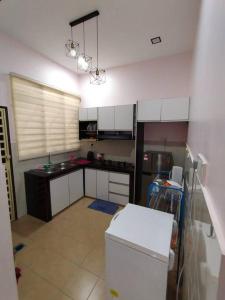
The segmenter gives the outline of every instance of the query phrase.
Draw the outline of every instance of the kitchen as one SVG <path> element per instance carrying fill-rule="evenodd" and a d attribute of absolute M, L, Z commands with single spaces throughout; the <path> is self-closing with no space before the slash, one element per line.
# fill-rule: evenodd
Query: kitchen
<path fill-rule="evenodd" d="M 134 29 L 133 15 L 137 8 L 135 3 L 130 4 L 127 17 L 124 21 L 125 7 L 118 3 L 118 7 L 100 3 L 95 7 L 85 4 L 86 8 L 74 14 L 74 6 L 62 7 L 57 3 L 56 13 L 51 22 L 40 25 L 40 16 L 51 9 L 52 3 L 23 5 L 19 8 L 15 2 L 1 1 L 0 48 L 1 65 L 0 70 L 1 124 L 7 124 L 1 145 L 1 152 L 8 182 L 5 198 L 10 205 L 1 209 L 5 228 L 1 248 L 7 239 L 8 244 L 6 272 L 1 274 L 2 282 L 8 283 L 0 286 L 1 295 L 6 299 L 23 299 L 137 299 L 167 299 L 182 299 L 203 299 L 218 299 L 223 294 L 221 284 L 224 259 L 223 236 L 223 204 L 217 201 L 219 194 L 214 189 L 212 169 L 218 173 L 220 152 L 215 162 L 211 155 L 218 144 L 217 133 L 212 135 L 213 127 L 201 128 L 204 118 L 212 118 L 200 110 L 203 104 L 200 96 L 204 91 L 208 109 L 217 115 L 208 97 L 215 92 L 213 86 L 201 87 L 201 75 L 209 76 L 209 72 L 204 72 L 201 60 L 210 58 L 199 54 L 211 48 L 204 31 L 204 21 L 214 24 L 220 21 L 218 3 L 213 5 L 213 16 L 205 14 L 211 4 L 190 3 L 168 4 L 169 18 L 157 23 L 151 8 L 155 8 L 159 17 L 163 17 L 161 6 L 154 1 L 140 3 L 141 12 L 136 15 L 141 26 Z M 201 262 L 199 249 L 203 246 L 197 244 L 194 253 L 198 262 L 196 276 L 187 267 L 187 261 L 193 263 L 187 235 L 189 229 L 183 230 L 188 214 L 177 216 L 179 231 L 178 244 L 175 253 L 175 262 L 171 264 L 170 252 L 173 220 L 170 215 L 148 207 L 148 190 L 151 183 L 169 181 L 173 166 L 182 167 L 184 181 L 181 185 L 186 205 L 194 199 L 198 199 L 204 214 L 189 214 L 195 220 L 197 231 L 204 238 L 206 249 Z M 90 77 L 84 72 L 78 72 L 73 60 L 65 55 L 62 43 L 70 32 L 70 22 L 98 9 L 100 14 L 88 20 L 74 27 L 73 36 L 79 41 L 81 52 L 86 40 L 86 52 L 96 60 L 100 74 L 106 75 L 106 82 L 99 85 L 90 85 Z M 129 252 L 134 244 L 149 257 L 159 256 L 165 267 L 156 279 L 142 261 L 141 256 L 129 261 L 133 254 Z M 15 280 L 13 250 L 15 254 L 16 265 L 21 273 L 18 283 L 18 292 Z M 125 256 L 121 256 L 114 242 L 130 239 L 120 247 L 125 250 Z M 165 238 L 165 253 L 158 243 L 159 238 L 152 243 L 149 236 Z M 201 230 L 200 221 L 207 227 L 213 228 L 206 237 Z M 214 261 L 208 261 L 208 252 L 213 243 Z M 57 37 L 50 48 L 47 42 L 53 33 Z M 98 29 L 99 33 L 99 61 L 106 69 L 99 68 L 96 47 L 98 53 Z M 150 39 L 161 35 L 160 43 L 152 44 Z M 34 36 L 30 35 L 26 22 L 33 25 Z M 207 276 L 208 287 L 202 284 L 199 277 Z M 155 226 L 163 215 L 165 227 Z M 144 28 L 158 26 L 158 29 L 149 33 Z M 168 29 L 173 26 L 177 29 L 174 37 Z M 183 17 L 182 22 L 174 10 L 175 6 Z M 148 14 L 145 5 L 150 9 L 152 18 L 144 18 Z M 114 209 L 113 214 L 103 213 L 104 209 Z M 89 76 L 99 79 L 95 69 Z M 189 291 L 195 281 L 196 285 L 191 297 Z M 12 30 L 11 21 L 13 17 L 17 26 Z M 8 209 L 10 209 L 11 222 L 6 218 Z M 66 32 L 56 34 L 63 25 Z M 207 269 L 215 276 L 211 282 Z M 124 272 L 119 273 L 117 268 L 122 264 Z M 137 283 L 137 276 L 143 276 L 144 280 Z M 62 20 L 62 13 L 66 22 L 58 24 L 58 20 Z M 108 46 L 110 36 L 115 44 Z M 141 37 L 147 34 L 144 46 Z M 127 265 L 122 263 L 127 253 Z M 118 24 L 112 21 L 117 14 Z M 183 274 L 190 279 L 183 282 Z M 133 261 L 137 262 L 135 275 Z M 128 290 L 129 281 L 134 288 Z M 128 36 L 124 43 L 123 32 Z M 142 25 L 149 19 L 148 27 Z M 44 31 L 44 26 L 49 26 L 49 31 Z M 11 226 L 13 235 L 13 246 L 11 240 Z M 43 102 L 37 106 L 37 98 Z M 125 24 L 133 25 L 129 30 Z M 132 31 L 137 39 L 134 43 Z M 216 186 L 221 187 L 219 178 Z M 203 41 L 198 37 L 197 32 L 202 36 Z M 200 211 L 198 204 L 194 211 Z M 30 17 L 25 22 L 25 14 Z M 156 215 L 155 223 L 151 223 Z M 149 227 L 149 232 L 143 229 Z"/>

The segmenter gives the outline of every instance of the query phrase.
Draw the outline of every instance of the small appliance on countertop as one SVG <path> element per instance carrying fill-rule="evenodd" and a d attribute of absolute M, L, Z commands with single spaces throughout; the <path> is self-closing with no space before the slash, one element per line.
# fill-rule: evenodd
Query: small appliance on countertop
<path fill-rule="evenodd" d="M 93 161 L 95 159 L 94 154 L 94 152 L 92 151 L 88 151 L 87 156 L 87 160 L 89 161 Z"/>

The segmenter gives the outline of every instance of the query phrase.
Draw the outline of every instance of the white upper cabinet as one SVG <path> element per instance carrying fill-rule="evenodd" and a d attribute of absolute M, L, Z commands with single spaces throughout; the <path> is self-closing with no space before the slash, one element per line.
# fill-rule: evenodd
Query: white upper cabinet
<path fill-rule="evenodd" d="M 93 121 L 97 120 L 97 107 L 92 107 L 94 108 L 88 108 L 87 111 L 87 115 L 88 121 Z"/>
<path fill-rule="evenodd" d="M 88 112 L 87 108 L 80 108 L 79 111 L 79 120 L 82 121 L 87 121 L 88 116 Z"/>
<path fill-rule="evenodd" d="M 188 97 L 184 97 L 182 98 L 174 98 L 162 100 L 161 120 L 164 121 L 187 121 L 189 118 L 189 99 Z"/>
<path fill-rule="evenodd" d="M 132 131 L 133 129 L 133 105 L 122 105 L 120 106 L 115 106 L 115 130 L 123 130 Z"/>
<path fill-rule="evenodd" d="M 143 101 L 139 101 L 138 103 L 138 107 L 137 120 L 141 122 L 164 121 L 172 122 L 175 121 L 188 121 L 189 117 L 189 97 L 182 97 L 180 98 L 161 99 L 155 100 Z"/>
<path fill-rule="evenodd" d="M 102 107 L 98 108 L 98 130 L 114 130 L 115 126 L 115 108 L 114 106 L 112 107 Z"/>
<path fill-rule="evenodd" d="M 97 120 L 97 107 L 92 107 L 94 108 L 80 108 L 79 111 L 79 120 L 82 121 L 93 121 Z"/>
<path fill-rule="evenodd" d="M 161 103 L 162 103 L 160 99 L 156 100 L 142 101 L 138 101 L 138 109 L 137 120 L 140 121 L 160 121 L 161 117 Z"/>

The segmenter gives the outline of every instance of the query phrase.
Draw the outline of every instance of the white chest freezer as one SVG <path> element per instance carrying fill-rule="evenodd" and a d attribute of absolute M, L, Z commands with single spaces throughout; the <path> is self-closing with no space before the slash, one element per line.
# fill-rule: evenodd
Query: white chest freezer
<path fill-rule="evenodd" d="M 105 234 L 106 256 L 106 299 L 135 300 L 166 300 L 167 281 L 169 258 L 173 221 L 173 215 L 132 204 L 129 204 L 113 218 L 111 223 Z"/>

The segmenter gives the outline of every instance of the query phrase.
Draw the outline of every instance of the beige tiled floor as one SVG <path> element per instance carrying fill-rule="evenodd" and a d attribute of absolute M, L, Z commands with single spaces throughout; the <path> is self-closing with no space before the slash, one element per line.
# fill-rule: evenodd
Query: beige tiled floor
<path fill-rule="evenodd" d="M 12 224 L 13 238 L 14 245 L 22 242 L 26 245 L 25 248 L 16 254 L 16 265 L 22 269 L 22 276 L 19 281 L 18 287 L 20 300 L 87 300 L 104 300 L 104 231 L 108 226 L 112 216 L 86 208 L 94 200 L 86 198 L 84 198 L 57 216 L 49 224 L 29 216 L 25 216 Z"/>
<path fill-rule="evenodd" d="M 50 223 L 45 223 L 30 216 L 26 216 L 12 223 L 13 241 L 14 245 L 21 243 L 26 244 L 25 248 L 16 254 L 16 265 L 22 269 L 22 276 L 19 281 L 18 287 L 20 300 L 104 300 L 104 263 L 105 259 L 104 250 L 104 233 L 111 220 L 112 216 L 86 208 L 93 200 L 88 198 L 84 198 L 58 215 Z M 169 276 L 169 281 L 168 300 L 175 299 L 175 276 Z"/>

